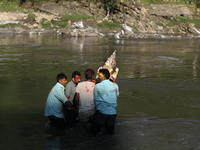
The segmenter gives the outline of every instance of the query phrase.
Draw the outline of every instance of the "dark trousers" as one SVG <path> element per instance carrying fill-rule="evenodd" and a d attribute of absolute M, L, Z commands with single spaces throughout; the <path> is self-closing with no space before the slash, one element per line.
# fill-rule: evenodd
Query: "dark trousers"
<path fill-rule="evenodd" d="M 49 119 L 54 127 L 55 127 L 62 130 L 67 129 L 67 125 L 64 120 L 63 118 L 59 118 L 55 116 L 51 115 L 52 116 L 48 116 Z"/>
<path fill-rule="evenodd" d="M 93 136 L 97 136 L 100 131 L 100 130 L 105 124 L 105 130 L 107 134 L 113 135 L 114 133 L 114 126 L 116 118 L 116 115 L 106 115 L 101 113 L 97 110 L 93 118 L 91 126 L 91 129 Z"/>
<path fill-rule="evenodd" d="M 65 107 L 64 106 L 63 111 L 65 118 L 66 123 L 68 127 L 68 128 L 72 128 L 74 123 L 75 123 L 76 119 L 76 115 L 71 111 L 73 110 L 70 110 Z"/>

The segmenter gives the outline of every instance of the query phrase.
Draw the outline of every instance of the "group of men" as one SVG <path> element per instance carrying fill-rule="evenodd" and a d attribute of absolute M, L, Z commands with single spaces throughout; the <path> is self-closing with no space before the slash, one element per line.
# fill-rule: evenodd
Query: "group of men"
<path fill-rule="evenodd" d="M 53 126 L 59 129 L 68 129 L 73 127 L 73 122 L 76 121 L 77 115 L 79 120 L 81 130 L 86 133 L 87 127 L 87 123 L 91 121 L 91 131 L 94 137 L 100 135 L 100 130 L 104 125 L 106 133 L 111 135 L 114 134 L 114 126 L 116 118 L 117 97 L 119 94 L 119 89 L 116 83 L 116 78 L 110 80 L 110 72 L 106 69 L 100 69 L 98 75 L 98 83 L 94 83 L 94 76 L 95 74 L 93 69 L 88 69 L 84 72 L 85 76 L 85 81 L 81 81 L 81 76 L 80 72 L 76 71 L 72 72 L 72 79 L 67 85 L 67 77 L 65 74 L 61 73 L 57 75 L 57 82 L 50 92 L 47 99 L 46 104 L 45 111 L 44 115 L 48 117 L 51 122 Z"/>

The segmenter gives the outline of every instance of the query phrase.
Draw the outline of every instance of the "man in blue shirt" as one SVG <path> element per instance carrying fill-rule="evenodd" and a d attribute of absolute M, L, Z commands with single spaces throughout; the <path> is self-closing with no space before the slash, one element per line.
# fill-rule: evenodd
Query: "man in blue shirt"
<path fill-rule="evenodd" d="M 100 68 L 98 77 L 100 81 L 100 83 L 96 84 L 95 88 L 94 89 L 94 100 L 96 107 L 96 112 L 93 118 L 92 125 L 91 123 L 91 128 L 93 135 L 94 136 L 98 136 L 101 128 L 102 127 L 105 125 L 105 130 L 107 134 L 113 135 L 114 133 L 114 126 L 116 118 L 117 97 L 119 94 L 119 89 L 117 83 L 116 85 L 116 81 L 117 77 L 113 79 L 113 83 L 109 80 L 110 76 L 110 74 L 108 70 L 106 69 L 101 69 Z"/>
<path fill-rule="evenodd" d="M 53 87 L 48 96 L 46 103 L 44 115 L 47 116 L 48 116 L 49 119 L 54 126 L 60 129 L 67 129 L 68 127 L 66 123 L 65 123 L 63 111 L 63 104 L 65 104 L 69 106 L 72 110 L 73 112 L 77 113 L 77 110 L 73 107 L 71 103 L 65 95 L 64 92 L 65 87 L 67 83 L 67 77 L 65 74 L 61 73 L 57 75 L 57 82 L 55 86 Z"/>

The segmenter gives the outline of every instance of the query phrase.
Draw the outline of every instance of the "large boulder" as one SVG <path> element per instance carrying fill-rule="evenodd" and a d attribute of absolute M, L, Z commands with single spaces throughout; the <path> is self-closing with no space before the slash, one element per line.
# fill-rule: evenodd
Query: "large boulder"
<path fill-rule="evenodd" d="M 81 8 L 77 8 L 77 12 L 76 13 L 89 16 L 93 16 L 90 12 L 85 9 Z"/>
<path fill-rule="evenodd" d="M 157 5 L 153 4 L 155 5 L 149 5 L 147 6 L 146 4 L 146 8 L 148 12 L 150 15 L 163 16 L 179 16 L 192 17 L 193 14 L 186 6 L 182 5 Z"/>
<path fill-rule="evenodd" d="M 75 9 L 81 6 L 75 1 L 73 2 L 67 1 L 63 1 L 59 4 L 61 4 L 68 8 L 69 9 Z"/>
<path fill-rule="evenodd" d="M 66 12 L 67 8 L 61 5 L 58 5 L 51 2 L 43 2 L 41 3 L 35 3 L 34 6 L 35 8 L 41 11 L 42 11 L 53 14 L 61 14 Z"/>

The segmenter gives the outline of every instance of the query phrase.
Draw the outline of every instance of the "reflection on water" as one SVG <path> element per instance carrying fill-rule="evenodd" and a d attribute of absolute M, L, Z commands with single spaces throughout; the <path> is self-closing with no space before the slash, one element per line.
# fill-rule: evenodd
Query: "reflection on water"
<path fill-rule="evenodd" d="M 120 149 L 180 149 L 199 149 L 200 145 L 198 141 L 200 137 L 199 122 L 200 95 L 199 70 L 199 39 L 160 39 L 156 40 L 148 39 L 121 39 L 117 40 L 111 37 L 98 38 L 94 37 L 90 38 L 73 38 L 63 37 L 59 35 L 36 35 L 32 34 L 31 36 L 25 35 L 0 35 L 0 131 L 2 136 L 0 138 L 0 148 L 3 149 Z M 117 83 L 119 84 L 120 94 L 118 101 L 116 130 L 116 134 L 113 136 L 104 135 L 97 139 L 93 139 L 89 133 L 83 135 L 78 128 L 62 133 L 57 132 L 44 126 L 48 119 L 43 116 L 44 108 L 47 96 L 49 92 L 55 83 L 55 78 L 58 73 L 63 72 L 68 76 L 68 81 L 70 81 L 71 73 L 75 70 L 79 70 L 83 76 L 85 69 L 92 68 L 95 70 L 104 64 L 104 63 L 114 50 L 117 50 L 116 61 L 120 70 Z"/>

